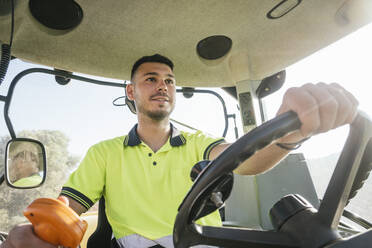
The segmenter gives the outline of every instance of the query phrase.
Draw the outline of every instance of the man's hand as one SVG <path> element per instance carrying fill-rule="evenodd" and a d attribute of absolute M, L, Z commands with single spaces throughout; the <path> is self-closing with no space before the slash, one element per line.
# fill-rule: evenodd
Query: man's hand
<path fill-rule="evenodd" d="M 26 247 L 31 248 L 35 247 L 36 248 L 56 248 L 56 246 L 54 246 L 38 238 L 33 231 L 33 228 L 31 224 L 21 224 L 23 225 L 18 225 L 12 229 L 9 233 L 8 237 L 4 243 L 0 246 L 0 248 L 24 248 Z"/>
<path fill-rule="evenodd" d="M 307 84 L 301 87 L 288 89 L 283 98 L 283 102 L 278 111 L 277 115 L 291 110 L 296 112 L 302 124 L 300 130 L 292 133 L 277 140 L 278 143 L 295 143 L 313 135 L 331 130 L 340 126 L 351 123 L 354 119 L 357 113 L 358 102 L 354 96 L 339 85 L 335 83 L 329 85 L 322 83 L 315 84 Z M 255 175 L 267 171 L 275 165 L 284 157 L 288 154 L 289 150 L 280 148 L 273 143 L 258 152 L 240 165 L 234 172 L 238 174 L 249 175 Z"/>
<path fill-rule="evenodd" d="M 278 111 L 277 115 L 291 110 L 296 112 L 302 124 L 301 129 L 288 136 L 282 138 L 280 141 L 286 143 L 297 142 L 312 135 L 329 131 L 345 124 L 350 124 L 354 119 L 357 113 L 358 102 L 353 95 L 338 84 L 334 83 L 328 85 L 324 83 L 315 84 L 306 84 L 302 87 L 298 87 L 288 89 L 283 98 L 283 102 Z"/>
<path fill-rule="evenodd" d="M 58 247 L 44 241 L 37 236 L 34 231 L 32 224 L 22 224 L 15 227 L 9 232 L 8 237 L 4 243 L 0 245 L 0 248 L 22 248 L 26 247 L 31 248 L 35 247 L 36 248 L 54 248 Z M 80 210 L 81 205 L 72 199 L 64 196 L 59 196 L 58 199 L 68 206 L 72 203 L 77 206 L 79 206 L 74 208 Z"/>

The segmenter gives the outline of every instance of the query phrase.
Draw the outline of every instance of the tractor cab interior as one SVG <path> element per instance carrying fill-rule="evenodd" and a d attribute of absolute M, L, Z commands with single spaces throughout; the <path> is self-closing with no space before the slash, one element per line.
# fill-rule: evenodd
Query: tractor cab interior
<path fill-rule="evenodd" d="M 167 56 L 174 62 L 177 81 L 178 104 L 186 106 L 172 116 L 172 123 L 188 130 L 206 129 L 216 136 L 222 136 L 236 142 L 216 159 L 206 164 L 179 208 L 173 235 L 175 247 L 188 247 L 201 244 L 228 247 L 363 247 L 372 242 L 371 217 L 358 216 L 344 208 L 366 183 L 372 166 L 371 149 L 372 128 L 368 114 L 360 113 L 350 129 L 349 135 L 324 194 L 320 196 L 307 160 L 302 153 L 292 153 L 277 166 L 265 174 L 254 176 L 238 176 L 231 173 L 241 160 L 287 133 L 300 128 L 298 118 L 292 112 L 272 119 L 268 112 L 268 101 L 273 94 L 286 86 L 287 68 L 297 63 L 366 26 L 372 22 L 372 2 L 368 0 L 275 0 L 263 1 L 259 0 L 224 2 L 209 0 L 194 2 L 165 0 L 160 2 L 141 0 L 134 1 L 42 0 L 2 0 L 0 4 L 0 33 L 1 53 L 0 76 L 0 102 L 4 116 L 0 130 L 0 141 L 5 144 L 0 149 L 0 191 L 10 202 L 0 202 L 0 213 L 10 217 L 1 219 L 1 237 L 5 237 L 12 226 L 27 221 L 22 217 L 22 211 L 35 196 L 55 197 L 67 175 L 76 167 L 87 145 L 123 132 L 122 128 L 135 122 L 135 106 L 125 95 L 125 88 L 130 80 L 130 68 L 135 60 L 145 55 L 160 54 Z M 104 212 L 104 198 L 94 212 L 82 216 L 88 223 L 88 230 L 81 243 L 81 247 L 113 247 L 111 229 Z M 29 150 L 22 153 L 22 159 L 37 164 L 32 174 L 22 175 L 22 184 L 13 178 L 26 167 L 13 170 L 16 144 L 20 142 L 34 147 L 34 156 Z M 196 219 L 218 208 L 223 220 L 223 228 L 203 227 L 195 224 Z M 223 204 L 210 198 L 220 192 Z M 350 67 L 354 66 L 354 61 L 348 61 Z"/>

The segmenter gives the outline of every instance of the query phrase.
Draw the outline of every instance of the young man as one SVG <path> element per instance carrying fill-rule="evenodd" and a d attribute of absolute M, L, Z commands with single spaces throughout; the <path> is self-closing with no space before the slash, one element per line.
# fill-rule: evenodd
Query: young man
<path fill-rule="evenodd" d="M 107 216 L 119 245 L 123 247 L 150 247 L 158 245 L 172 248 L 172 228 L 178 205 L 192 184 L 189 175 L 191 167 L 201 159 L 215 159 L 229 145 L 221 139 L 214 139 L 199 132 L 192 134 L 178 131 L 169 123 L 169 117 L 175 105 L 176 82 L 172 62 L 163 56 L 155 55 L 141 58 L 133 66 L 131 79 L 132 83 L 127 86 L 127 97 L 134 102 L 137 110 L 138 124 L 125 136 L 102 142 L 92 147 L 79 167 L 72 175 L 63 188 L 62 195 L 67 196 L 69 200 L 69 206 L 79 214 L 83 213 L 101 197 L 105 196 Z M 301 129 L 286 136 L 277 141 L 283 143 L 296 143 L 312 135 L 330 130 L 353 121 L 358 103 L 356 99 L 339 85 L 315 84 L 307 84 L 299 88 L 291 88 L 285 94 L 278 114 L 291 110 L 297 113 L 302 123 Z M 288 154 L 288 150 L 272 144 L 258 152 L 239 166 L 234 173 L 253 175 L 268 170 Z M 1 248 L 22 247 L 27 241 L 27 247 L 54 247 L 37 238 L 33 233 L 31 225 L 22 225 L 14 228 Z M 201 219 L 202 224 L 220 225 L 219 215 L 215 213 Z"/>

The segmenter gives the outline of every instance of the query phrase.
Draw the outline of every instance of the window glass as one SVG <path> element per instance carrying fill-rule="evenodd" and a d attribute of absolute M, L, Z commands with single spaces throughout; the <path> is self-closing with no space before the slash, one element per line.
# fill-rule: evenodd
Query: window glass
<path fill-rule="evenodd" d="M 57 197 L 63 184 L 69 175 L 77 166 L 90 146 L 103 140 L 124 135 L 136 124 L 136 116 L 125 106 L 113 106 L 113 100 L 124 95 L 124 89 L 122 88 L 96 85 L 75 80 L 71 80 L 67 85 L 61 85 L 56 82 L 53 75 L 38 73 L 32 73 L 22 78 L 16 86 L 9 111 L 9 115 L 12 121 L 13 127 L 18 137 L 23 137 L 36 139 L 42 142 L 46 148 L 47 156 L 47 177 L 45 183 L 39 188 L 24 190 L 10 188 L 4 182 L 0 187 L 0 218 L 2 222 L 2 231 L 7 231 L 16 224 L 26 221 L 21 211 L 35 199 L 41 197 Z M 190 100 L 177 93 L 177 105 L 171 117 L 176 121 L 175 125 L 181 130 L 190 131 L 193 130 L 176 123 L 183 123 L 190 127 L 202 130 L 216 137 L 222 136 L 225 128 L 224 113 L 221 103 L 216 96 L 209 94 L 195 94 Z M 18 72 L 36 66 L 17 60 L 12 60 L 6 82 L 2 89 L 7 88 L 11 80 Z M 0 118 L 0 151 L 1 171 L 4 166 L 4 151 L 6 143 L 10 138 L 4 120 Z M 229 114 L 232 110 L 238 115 L 236 105 L 226 94 L 219 90 L 222 95 L 229 100 L 228 107 Z M 232 141 L 235 137 L 231 127 L 227 139 Z M 124 83 L 121 81 L 94 77 L 106 81 Z M 124 103 L 122 98 L 115 102 L 120 105 Z M 1 103 L 1 115 L 3 112 L 3 103 Z M 0 94 L 7 95 L 6 89 Z"/>
<path fill-rule="evenodd" d="M 359 100 L 359 109 L 372 116 L 370 76 L 370 59 L 372 55 L 372 50 L 369 48 L 372 41 L 372 23 L 354 33 L 308 57 L 294 65 L 286 69 L 287 75 L 286 81 L 282 89 L 276 93 L 264 99 L 270 119 L 275 115 L 284 93 L 290 87 L 298 87 L 306 83 L 316 83 L 321 82 L 330 83 L 337 82 L 354 95 Z M 309 167 L 319 198 L 323 198 L 327 186 L 331 177 L 349 130 L 348 126 L 344 126 L 325 134 L 320 134 L 310 139 L 297 151 L 305 154 Z M 365 183 L 364 187 L 359 191 L 357 195 L 349 204 L 346 209 L 372 222 L 372 206 L 370 203 L 372 200 L 372 180 L 370 177 Z"/>

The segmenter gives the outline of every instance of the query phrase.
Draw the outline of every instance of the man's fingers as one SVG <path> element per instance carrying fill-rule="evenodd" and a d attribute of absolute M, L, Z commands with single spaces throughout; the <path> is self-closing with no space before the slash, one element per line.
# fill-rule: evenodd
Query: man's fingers
<path fill-rule="evenodd" d="M 315 84 L 307 84 L 299 88 L 296 87 L 288 89 L 283 98 L 282 106 L 279 109 L 278 114 L 291 110 L 296 112 L 302 124 L 300 131 L 304 138 L 317 133 L 325 132 L 343 125 L 352 122 L 356 115 L 357 111 L 358 102 L 354 96 L 339 85 L 335 83 L 329 85 L 322 83 Z"/>
<path fill-rule="evenodd" d="M 335 122 L 331 129 L 338 127 L 346 123 L 346 121 L 352 111 L 352 104 L 348 98 L 343 92 L 343 90 L 337 87 L 335 87 L 331 85 L 325 85 L 325 84 L 321 86 L 330 93 L 336 100 L 338 104 L 338 108 L 334 110 L 337 112 L 335 113 L 337 113 Z"/>
<path fill-rule="evenodd" d="M 55 248 L 57 247 L 44 241 L 37 237 L 33 230 L 33 226 L 30 224 L 21 224 L 12 229 L 9 233 L 7 240 L 11 245 L 11 247 L 18 248 L 24 247 L 28 247 L 33 248 L 31 247 L 40 248 Z"/>
<path fill-rule="evenodd" d="M 332 83 L 331 86 L 339 88 L 348 99 L 351 104 L 351 109 L 349 114 L 345 121 L 346 122 L 341 124 L 348 124 L 352 123 L 355 118 L 357 114 L 357 110 L 359 103 L 359 102 L 355 97 L 355 96 L 348 91 L 343 88 L 343 87 L 336 83 Z"/>
<path fill-rule="evenodd" d="M 62 202 L 66 205 L 69 206 L 69 199 L 65 196 L 59 196 L 57 199 Z"/>
<path fill-rule="evenodd" d="M 302 87 L 316 100 L 318 115 L 319 113 L 319 126 L 317 130 L 313 130 L 318 133 L 327 131 L 332 129 L 337 119 L 337 110 L 339 105 L 335 97 L 326 90 L 323 89 L 317 85 L 311 84 L 307 84 Z"/>
<path fill-rule="evenodd" d="M 287 111 L 291 110 L 296 112 L 302 124 L 300 131 L 303 137 L 307 137 L 311 135 L 314 131 L 318 129 L 320 125 L 320 120 L 317 103 L 316 99 L 308 92 L 302 88 L 291 88 L 287 90 L 284 96 L 283 101 L 284 106 L 283 110 Z"/>

